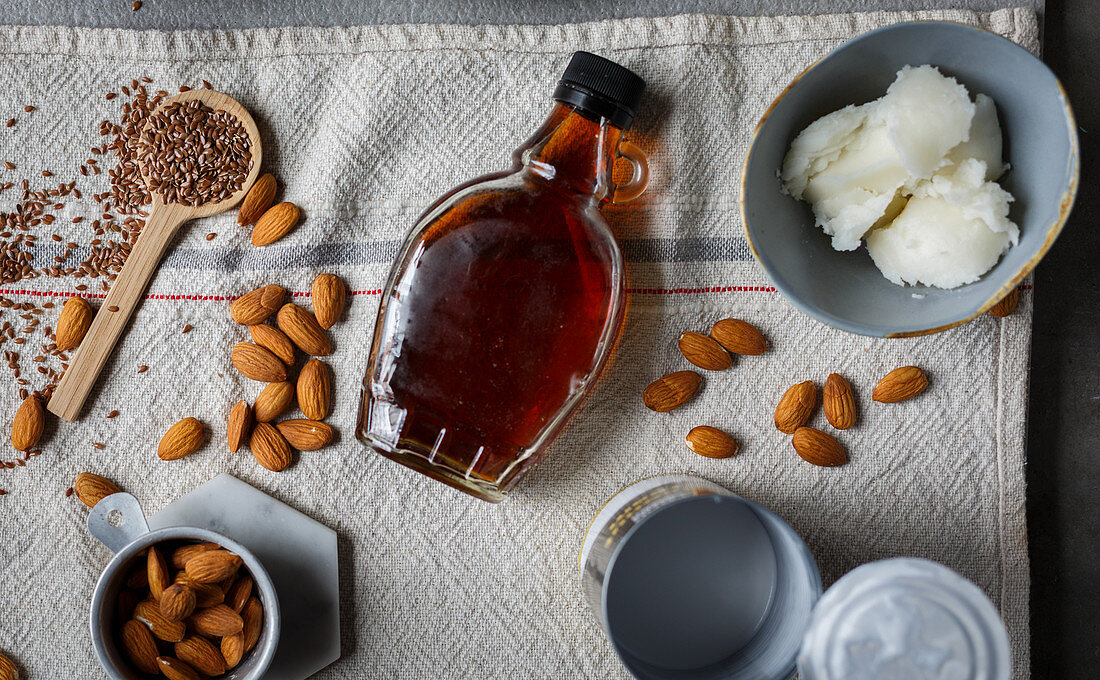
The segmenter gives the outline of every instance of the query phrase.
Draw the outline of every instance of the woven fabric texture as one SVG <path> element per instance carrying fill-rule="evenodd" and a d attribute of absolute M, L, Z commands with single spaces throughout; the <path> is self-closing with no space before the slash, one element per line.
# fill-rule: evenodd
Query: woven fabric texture
<path fill-rule="evenodd" d="M 625 674 L 580 597 L 576 559 L 587 523 L 606 499 L 622 486 L 652 474 L 698 474 L 779 512 L 807 539 L 828 584 L 862 562 L 899 555 L 931 557 L 978 583 L 999 608 L 1010 632 L 1018 679 L 1028 676 L 1028 572 L 1023 465 L 1031 309 L 1026 290 L 1017 313 L 1001 321 L 988 316 L 924 339 L 875 340 L 833 331 L 796 311 L 770 288 L 742 239 L 736 178 L 755 124 L 768 104 L 797 73 L 844 40 L 889 23 L 933 17 L 980 25 L 1038 51 L 1035 13 L 1015 8 L 987 14 L 953 11 L 766 18 L 689 16 L 553 26 L 397 26 L 172 33 L 58 28 L 0 27 L 0 119 L 19 118 L 0 133 L 3 182 L 53 170 L 53 181 L 75 179 L 86 197 L 107 189 L 106 175 L 77 175 L 103 119 L 117 120 L 121 100 L 102 96 L 143 75 L 168 91 L 207 80 L 251 109 L 263 132 L 266 167 L 284 183 L 283 198 L 301 204 L 305 220 L 288 238 L 257 250 L 230 213 L 184 227 L 78 422 L 48 425 L 41 454 L 0 476 L 0 644 L 33 678 L 99 678 L 85 619 L 93 585 L 110 554 L 85 531 L 86 508 L 64 493 L 81 470 L 103 474 L 137 496 L 150 514 L 220 472 L 229 472 L 338 530 L 341 538 L 342 657 L 317 678 L 625 678 Z M 353 433 L 378 297 L 398 243 L 423 208 L 448 187 L 500 167 L 547 113 L 551 90 L 574 49 L 599 52 L 641 73 L 650 84 L 631 136 L 651 157 L 653 176 L 649 191 L 635 204 L 605 209 L 628 260 L 631 301 L 620 349 L 591 398 L 538 466 L 505 502 L 494 506 L 466 497 L 364 450 Z M 228 454 L 224 420 L 233 402 L 254 399 L 261 386 L 239 376 L 229 363 L 229 348 L 248 334 L 228 318 L 228 300 L 260 285 L 279 282 L 307 304 L 311 280 L 321 270 L 338 273 L 354 291 L 344 320 L 333 328 L 338 442 L 277 474 L 260 468 L 247 452 Z M 840 469 L 820 469 L 802 462 L 771 424 L 774 404 L 787 385 L 844 373 L 859 394 L 859 426 L 840 435 L 852 460 Z M 663 373 L 687 367 L 675 346 L 678 334 L 728 316 L 750 319 L 767 334 L 772 349 L 708 380 L 693 404 L 670 414 L 653 414 L 640 404 L 642 387 Z M 61 251 L 50 232 L 87 249 L 97 208 L 86 199 L 67 206 L 55 225 L 42 225 L 34 263 L 47 267 Z M 887 370 L 909 363 L 926 368 L 932 385 L 918 400 L 887 406 L 870 402 L 871 387 Z M 210 427 L 208 445 L 187 459 L 165 463 L 155 455 L 158 440 L 172 422 L 195 415 Z M 17 302 L 57 302 L 41 323 L 54 326 L 60 304 L 82 281 L 43 277 L 0 286 L 0 295 Z M 739 456 L 714 462 L 687 451 L 682 436 L 698 423 L 726 428 L 742 442 Z M 19 186 L 0 194 L 0 211 L 14 208 Z M 32 352 L 23 351 L 20 366 L 34 389 Z M 4 412 L 10 423 L 17 387 L 10 380 Z M 36 328 L 26 347 L 42 341 Z"/>

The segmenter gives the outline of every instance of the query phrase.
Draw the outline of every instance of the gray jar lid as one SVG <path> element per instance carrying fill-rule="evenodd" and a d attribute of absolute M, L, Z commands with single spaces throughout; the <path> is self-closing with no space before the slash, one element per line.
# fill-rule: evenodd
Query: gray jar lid
<path fill-rule="evenodd" d="M 812 613 L 797 662 L 801 680 L 1007 680 L 1012 669 L 1005 627 L 991 601 L 976 585 L 943 565 L 923 559 L 897 558 L 862 565 L 844 576 L 825 592 Z"/>

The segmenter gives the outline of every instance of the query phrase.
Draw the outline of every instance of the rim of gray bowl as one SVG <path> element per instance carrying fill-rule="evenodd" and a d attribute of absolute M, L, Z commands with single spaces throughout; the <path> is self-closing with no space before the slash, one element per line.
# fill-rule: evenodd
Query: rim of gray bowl
<path fill-rule="evenodd" d="M 1043 61 L 1018 44 L 1000 35 L 981 27 L 954 21 L 930 20 L 920 20 L 893 24 L 864 33 L 849 40 L 817 59 L 797 75 L 769 105 L 754 129 L 751 142 L 741 168 L 739 206 L 745 238 L 755 260 L 768 276 L 774 286 L 791 304 L 804 313 L 834 328 L 866 336 L 894 338 L 922 336 L 941 332 L 964 324 L 986 312 L 1019 285 L 1045 255 L 1061 232 L 1073 208 L 1080 180 L 1080 156 L 1076 120 L 1069 98 L 1060 80 Z M 994 37 L 1023 52 L 1040 63 L 1047 70 L 1061 94 L 1070 133 L 1070 153 L 1073 166 L 1069 183 L 1061 199 L 1058 218 L 1046 228 L 1044 243 L 1020 270 L 976 311 L 965 317 L 943 325 L 922 329 L 891 332 L 880 332 L 825 312 L 804 302 L 778 278 L 774 276 L 760 255 L 750 233 L 746 205 L 746 188 L 749 165 L 761 130 L 778 105 L 802 79 L 824 61 L 854 43 L 882 33 L 917 25 L 950 25 L 978 31 Z"/>

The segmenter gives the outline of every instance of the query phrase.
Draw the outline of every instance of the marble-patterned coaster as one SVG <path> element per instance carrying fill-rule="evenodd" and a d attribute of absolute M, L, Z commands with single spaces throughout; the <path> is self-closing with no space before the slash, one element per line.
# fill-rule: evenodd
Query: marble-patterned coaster
<path fill-rule="evenodd" d="M 239 542 L 252 551 L 268 571 L 278 594 L 282 623 L 278 649 L 264 680 L 304 680 L 340 657 L 339 582 L 336 532 L 234 477 L 223 473 L 172 503 L 148 519 L 150 530 L 173 526 L 195 526 L 219 532 Z"/>

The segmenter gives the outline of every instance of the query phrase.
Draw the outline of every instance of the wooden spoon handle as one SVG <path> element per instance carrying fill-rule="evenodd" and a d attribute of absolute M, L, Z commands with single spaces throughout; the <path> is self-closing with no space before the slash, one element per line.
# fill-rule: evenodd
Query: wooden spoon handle
<path fill-rule="evenodd" d="M 85 335 L 47 406 L 48 410 L 69 422 L 76 418 L 147 287 L 158 265 L 179 227 L 191 217 L 184 208 L 174 205 L 155 204 L 137 241 L 131 251 L 123 268 Z"/>

